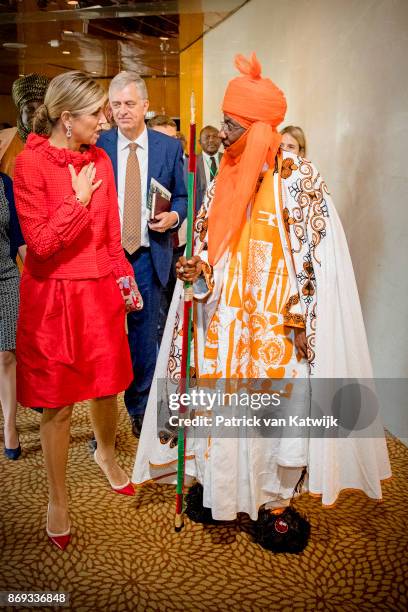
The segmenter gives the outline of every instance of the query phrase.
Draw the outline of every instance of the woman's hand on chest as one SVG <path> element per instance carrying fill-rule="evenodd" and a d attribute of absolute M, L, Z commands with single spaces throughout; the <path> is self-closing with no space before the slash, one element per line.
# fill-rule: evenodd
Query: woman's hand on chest
<path fill-rule="evenodd" d="M 82 169 L 77 173 L 71 163 L 68 167 L 71 177 L 72 187 L 75 193 L 77 199 L 83 206 L 87 206 L 91 200 L 93 193 L 99 188 L 102 183 L 102 179 L 100 179 L 95 181 L 96 175 L 96 169 L 94 161 L 82 167 Z"/>

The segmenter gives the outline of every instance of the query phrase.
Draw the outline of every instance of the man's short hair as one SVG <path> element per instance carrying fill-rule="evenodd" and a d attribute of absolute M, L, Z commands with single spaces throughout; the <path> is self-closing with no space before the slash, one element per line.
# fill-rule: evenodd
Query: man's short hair
<path fill-rule="evenodd" d="M 144 100 L 148 100 L 148 94 L 145 82 L 137 73 L 129 71 L 120 71 L 112 80 L 109 87 L 109 98 L 113 90 L 120 90 L 129 85 L 133 83 L 135 84 L 138 90 L 140 97 Z"/>
<path fill-rule="evenodd" d="M 219 131 L 219 129 L 211 125 L 206 125 L 208 126 L 203 127 L 200 132 L 199 139 L 201 139 L 201 137 L 204 131 L 210 131 L 208 130 L 214 131 L 218 133 Z"/>
<path fill-rule="evenodd" d="M 147 123 L 147 127 L 152 128 L 158 126 L 169 126 L 174 128 L 177 129 L 177 125 L 175 121 L 168 116 L 166 115 L 156 115 L 156 116 L 150 119 Z"/>

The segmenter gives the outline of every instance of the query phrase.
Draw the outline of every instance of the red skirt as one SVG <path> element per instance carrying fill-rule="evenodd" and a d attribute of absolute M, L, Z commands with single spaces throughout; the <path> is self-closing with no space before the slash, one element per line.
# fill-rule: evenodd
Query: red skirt
<path fill-rule="evenodd" d="M 125 329 L 125 306 L 113 274 L 97 279 L 75 280 L 35 278 L 24 271 L 21 282 L 19 317 L 17 327 L 16 351 L 17 361 L 17 399 L 24 406 L 35 407 L 58 408 L 83 400 L 116 394 L 128 387 L 133 378 L 132 364 Z"/>

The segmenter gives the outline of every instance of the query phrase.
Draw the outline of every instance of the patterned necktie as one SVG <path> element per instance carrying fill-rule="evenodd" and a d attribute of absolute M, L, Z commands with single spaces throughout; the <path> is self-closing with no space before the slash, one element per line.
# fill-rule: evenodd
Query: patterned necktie
<path fill-rule="evenodd" d="M 210 182 L 212 181 L 217 173 L 217 165 L 216 160 L 214 156 L 211 156 L 210 158 L 211 162 L 210 169 Z"/>
<path fill-rule="evenodd" d="M 122 244 L 127 253 L 131 255 L 140 247 L 141 243 L 141 180 L 139 163 L 136 152 L 138 145 L 135 143 L 130 143 L 126 169 L 125 185 L 124 204 L 122 234 Z"/>

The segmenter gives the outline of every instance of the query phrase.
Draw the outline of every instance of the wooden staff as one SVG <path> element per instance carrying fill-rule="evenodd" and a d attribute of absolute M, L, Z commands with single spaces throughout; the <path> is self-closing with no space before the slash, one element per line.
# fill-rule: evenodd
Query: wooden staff
<path fill-rule="evenodd" d="M 190 103 L 191 116 L 190 121 L 189 150 L 188 175 L 188 200 L 186 254 L 187 261 L 193 254 L 193 226 L 195 206 L 195 193 L 196 159 L 195 147 L 196 135 L 195 102 L 194 92 L 192 92 Z M 183 322 L 182 351 L 181 363 L 180 394 L 189 392 L 189 377 L 190 361 L 193 291 L 192 282 L 184 282 L 184 299 Z M 186 435 L 185 426 L 179 423 L 178 432 L 178 452 L 176 498 L 175 531 L 181 531 L 183 524 L 183 501 L 185 470 L 185 455 Z M 179 405 L 179 418 L 186 412 L 185 406 Z"/>

